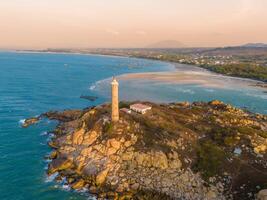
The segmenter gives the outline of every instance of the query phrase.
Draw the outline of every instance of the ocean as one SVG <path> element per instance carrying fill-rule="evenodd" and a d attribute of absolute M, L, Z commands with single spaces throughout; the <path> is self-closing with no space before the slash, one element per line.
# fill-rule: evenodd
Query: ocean
<path fill-rule="evenodd" d="M 159 102 L 191 101 L 209 101 L 213 99 L 218 99 L 236 106 L 248 109 L 250 111 L 267 114 L 267 94 L 259 89 L 251 87 L 247 84 L 234 86 L 236 79 L 222 76 L 218 76 L 223 82 L 228 83 L 227 87 L 221 88 L 196 84 L 185 84 L 142 79 L 120 79 L 120 75 L 132 73 L 169 72 L 185 71 L 189 74 L 193 72 L 210 73 L 191 66 L 181 65 L 174 65 L 170 63 L 133 58 L 106 56 L 71 54 L 0 52 L 0 200 L 40 200 L 63 199 L 91 199 L 88 195 L 71 191 L 60 183 L 55 182 L 53 177 L 47 177 L 45 172 L 48 162 L 44 157 L 52 151 L 47 145 L 49 138 L 48 134 L 57 124 L 53 121 L 45 120 L 26 129 L 21 128 L 21 122 L 26 118 L 38 115 L 51 110 L 58 110 L 84 108 L 110 101 L 110 88 L 109 81 L 112 76 L 118 76 L 120 81 L 120 99 L 125 100 L 147 100 Z M 98 96 L 97 100 L 93 102 L 80 98 L 81 95 Z M 248 82 L 242 78 L 241 82 Z"/>

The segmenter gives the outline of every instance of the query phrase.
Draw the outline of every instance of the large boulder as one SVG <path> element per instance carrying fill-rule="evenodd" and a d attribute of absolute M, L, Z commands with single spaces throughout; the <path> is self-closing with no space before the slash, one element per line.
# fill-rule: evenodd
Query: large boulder
<path fill-rule="evenodd" d="M 99 173 L 96 177 L 96 185 L 102 185 L 105 181 L 109 171 L 108 167 L 107 169 L 105 169 Z"/>
<path fill-rule="evenodd" d="M 82 144 L 84 145 L 88 145 L 88 146 L 92 144 L 96 141 L 98 137 L 98 133 L 95 131 L 91 131 L 89 132 L 88 132 L 84 134 L 84 138 Z"/>
<path fill-rule="evenodd" d="M 157 168 L 164 169 L 168 168 L 168 160 L 166 154 L 161 151 L 157 151 L 159 152 L 151 152 L 145 153 L 139 152 L 135 152 L 135 160 L 137 164 L 138 165 L 148 167 L 153 167 Z"/>
<path fill-rule="evenodd" d="M 85 131 L 82 127 L 81 129 L 73 133 L 72 140 L 73 145 L 78 145 L 82 144 L 84 136 Z"/>
<path fill-rule="evenodd" d="M 259 191 L 257 195 L 257 199 L 260 200 L 267 200 L 267 189 L 262 189 L 264 190 Z"/>
<path fill-rule="evenodd" d="M 52 174 L 58 171 L 66 170 L 67 169 L 72 168 L 73 164 L 73 159 L 69 158 L 56 158 L 58 159 L 54 159 L 49 165 L 48 174 Z"/>
<path fill-rule="evenodd" d="M 78 190 L 83 188 L 85 184 L 85 181 L 82 179 L 80 179 L 78 180 L 71 185 L 72 188 Z"/>
<path fill-rule="evenodd" d="M 214 106 L 224 105 L 224 103 L 218 100 L 214 100 L 212 101 L 211 101 L 207 104 Z"/>

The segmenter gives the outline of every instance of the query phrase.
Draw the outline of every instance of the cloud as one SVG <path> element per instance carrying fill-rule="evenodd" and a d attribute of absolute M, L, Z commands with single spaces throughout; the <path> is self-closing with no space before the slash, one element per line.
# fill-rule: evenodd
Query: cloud
<path fill-rule="evenodd" d="M 111 29 L 107 29 L 104 31 L 112 35 L 116 36 L 120 34 L 118 31 Z"/>

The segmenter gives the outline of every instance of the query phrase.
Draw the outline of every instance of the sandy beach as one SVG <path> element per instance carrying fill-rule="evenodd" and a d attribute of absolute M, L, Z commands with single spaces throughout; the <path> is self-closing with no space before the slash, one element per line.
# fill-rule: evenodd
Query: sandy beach
<path fill-rule="evenodd" d="M 263 87 L 259 88 L 257 85 L 262 82 L 249 79 L 225 76 L 192 66 L 185 66 L 176 64 L 176 69 L 178 70 L 171 72 L 161 72 L 139 73 L 127 74 L 117 77 L 122 80 L 132 80 L 136 79 L 141 80 L 166 83 L 170 84 L 193 85 L 199 85 L 204 87 L 215 88 L 222 88 L 245 87 L 249 87 L 253 88 L 257 87 L 258 89 L 267 90 Z"/>

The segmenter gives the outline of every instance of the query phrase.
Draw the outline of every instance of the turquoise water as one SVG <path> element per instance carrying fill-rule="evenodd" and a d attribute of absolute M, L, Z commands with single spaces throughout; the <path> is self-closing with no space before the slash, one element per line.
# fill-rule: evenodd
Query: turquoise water
<path fill-rule="evenodd" d="M 88 88 L 96 81 L 120 74 L 132 72 L 159 71 L 169 70 L 173 68 L 171 65 L 159 62 L 136 59 L 113 57 L 78 55 L 50 54 L 8 53 L 0 53 L 0 200 L 34 200 L 38 199 L 42 200 L 61 199 L 85 199 L 80 195 L 73 192 L 68 192 L 59 187 L 53 182 L 48 182 L 45 172 L 46 163 L 43 157 L 49 153 L 50 149 L 46 146 L 47 138 L 44 133 L 47 131 L 52 130 L 55 124 L 48 121 L 42 122 L 37 126 L 33 126 L 27 129 L 20 128 L 19 121 L 22 119 L 40 114 L 49 110 L 59 110 L 71 108 L 82 108 L 107 101 L 106 97 L 99 98 L 96 102 L 92 103 L 87 100 L 79 99 L 80 95 L 95 95 L 95 93 Z"/>
<path fill-rule="evenodd" d="M 114 75 L 129 73 L 160 71 L 170 71 L 175 69 L 171 64 L 161 62 L 130 58 L 84 55 L 17 53 L 11 53 L 1 52 L 0 57 L 0 177 L 0 200 L 25 200 L 78 199 L 87 199 L 87 196 L 63 188 L 58 184 L 46 177 L 45 170 L 47 164 L 43 157 L 51 151 L 46 144 L 48 138 L 45 133 L 55 127 L 55 122 L 43 121 L 38 124 L 27 129 L 21 128 L 19 121 L 28 117 L 34 116 L 49 110 L 60 110 L 72 108 L 81 108 L 98 104 L 109 101 L 109 78 Z M 240 107 L 246 107 L 250 110 L 267 114 L 266 94 L 261 91 L 245 87 L 232 89 L 221 89 L 209 88 L 191 84 L 180 85 L 168 83 L 162 83 L 145 80 L 125 80 L 120 82 L 120 93 L 121 99 L 127 100 L 140 99 L 157 101 L 161 102 L 206 100 L 219 99 Z M 81 95 L 96 95 L 100 97 L 95 103 L 79 98 Z M 182 70 L 191 70 L 191 68 L 185 69 L 181 66 Z M 228 78 L 220 77 L 226 80 Z"/>

